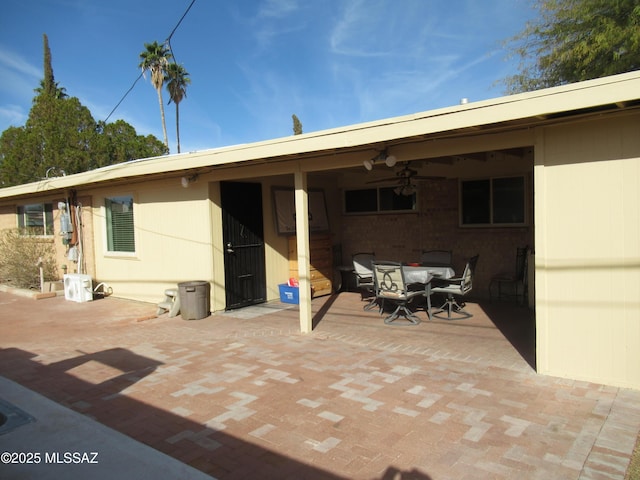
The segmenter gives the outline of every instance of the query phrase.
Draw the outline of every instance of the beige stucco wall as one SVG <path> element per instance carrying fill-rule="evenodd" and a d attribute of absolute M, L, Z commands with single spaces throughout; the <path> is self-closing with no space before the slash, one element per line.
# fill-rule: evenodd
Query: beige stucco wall
<path fill-rule="evenodd" d="M 95 234 L 97 282 L 104 282 L 110 286 L 116 296 L 157 303 L 163 299 L 163 293 L 166 288 L 176 287 L 178 282 L 196 280 L 213 281 L 211 210 L 207 182 L 198 182 L 187 188 L 181 188 L 179 177 L 94 190 L 93 199 L 93 222 L 95 226 Z M 107 252 L 104 198 L 131 194 L 134 199 L 134 219 L 136 252 L 132 254 L 116 254 Z"/>
<path fill-rule="evenodd" d="M 225 310 L 224 253 L 219 175 L 202 175 L 186 189 L 180 185 L 180 178 L 154 180 L 104 189 L 93 190 L 93 221 L 95 232 L 97 282 L 103 282 L 112 288 L 115 296 L 156 303 L 162 300 L 164 289 L 174 288 L 182 281 L 201 280 L 211 282 L 211 311 Z M 240 181 L 260 183 L 262 187 L 264 227 L 267 300 L 279 299 L 278 284 L 286 281 L 289 275 L 288 238 L 277 234 L 273 216 L 272 187 L 293 186 L 293 175 L 273 175 L 258 177 L 245 177 Z M 134 217 L 136 250 L 135 254 L 114 254 L 106 251 L 106 235 L 104 198 L 131 194 L 134 198 Z M 324 181 L 320 175 L 313 184 L 313 188 L 337 188 Z M 329 207 L 334 213 L 337 209 L 338 201 L 335 195 L 327 195 Z M 334 215 L 331 223 L 339 221 Z"/>
<path fill-rule="evenodd" d="M 539 130 L 535 147 L 535 177 L 537 368 L 540 373 L 640 389 L 640 114 L 635 114 L 568 125 L 551 127 Z"/>

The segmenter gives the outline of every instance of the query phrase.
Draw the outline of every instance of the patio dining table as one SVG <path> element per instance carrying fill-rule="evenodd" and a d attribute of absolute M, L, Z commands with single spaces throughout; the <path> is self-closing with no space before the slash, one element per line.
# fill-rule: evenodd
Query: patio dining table
<path fill-rule="evenodd" d="M 455 273 L 452 267 L 432 266 L 420 266 L 406 265 L 402 267 L 403 269 L 406 283 L 410 284 L 415 283 L 427 285 L 429 284 L 433 278 L 437 278 L 448 279 L 454 277 Z"/>
<path fill-rule="evenodd" d="M 424 285 L 424 295 L 426 299 L 427 307 L 427 313 L 430 320 L 432 316 L 431 311 L 431 303 L 430 299 L 431 293 L 431 281 L 435 278 L 439 278 L 446 279 L 454 277 L 455 273 L 452 267 L 432 266 L 423 266 L 403 265 L 402 268 L 404 275 L 404 279 L 407 284 L 415 284 Z"/>

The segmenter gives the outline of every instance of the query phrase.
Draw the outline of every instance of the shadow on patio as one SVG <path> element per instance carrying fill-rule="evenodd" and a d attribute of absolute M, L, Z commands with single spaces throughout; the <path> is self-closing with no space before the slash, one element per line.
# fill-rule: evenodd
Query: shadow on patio
<path fill-rule="evenodd" d="M 363 307 L 366 302 L 362 301 L 358 293 L 344 292 L 330 296 L 313 299 L 313 320 L 314 332 L 318 334 L 338 335 L 360 344 L 368 342 L 398 342 L 418 348 L 430 349 L 450 356 L 461 355 L 474 355 L 496 365 L 505 366 L 512 365 L 516 360 L 515 353 L 535 371 L 535 318 L 531 310 L 513 303 L 491 303 L 485 300 L 468 301 L 465 309 L 473 315 L 469 318 L 455 318 L 447 319 L 445 315 L 437 314 L 429 321 L 422 305 L 417 305 L 416 311 L 421 320 L 420 325 L 385 325 L 382 317 L 376 309 L 364 312 Z M 435 297 L 431 300 L 434 305 L 441 305 Z M 437 308 L 433 307 L 433 313 L 437 312 Z"/>
<path fill-rule="evenodd" d="M 301 478 L 337 480 L 343 478 L 311 465 L 305 465 L 277 452 L 240 440 L 217 429 L 129 397 L 126 393 L 127 388 L 146 377 L 163 364 L 152 359 L 146 358 L 125 349 L 111 349 L 69 358 L 49 365 L 44 365 L 35 360 L 37 354 L 14 348 L 0 350 L 0 374 L 63 405 L 86 414 L 101 423 L 213 476 L 221 478 Z M 91 449 L 93 439 L 87 438 L 82 441 L 86 448 Z M 425 476 L 395 477 L 390 478 L 406 478 L 429 479 Z M 53 442 L 50 450 L 55 452 L 56 446 Z M 35 419 L 41 422 L 47 419 Z M 35 470 L 41 466 L 34 465 Z"/>

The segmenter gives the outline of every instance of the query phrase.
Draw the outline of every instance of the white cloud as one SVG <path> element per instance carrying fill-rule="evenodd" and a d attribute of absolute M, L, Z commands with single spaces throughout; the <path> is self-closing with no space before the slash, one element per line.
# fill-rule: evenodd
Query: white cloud
<path fill-rule="evenodd" d="M 42 73 L 41 69 L 32 65 L 17 54 L 7 49 L 3 46 L 0 46 L 0 64 L 2 67 L 20 74 L 34 78 L 42 78 Z"/>
<path fill-rule="evenodd" d="M 6 102 L 6 99 L 11 98 L 19 101 L 33 98 L 34 94 L 34 89 L 38 87 L 43 75 L 42 71 L 25 60 L 20 56 L 0 45 L 0 78 L 2 78 L 2 82 L 0 82 L 0 102 Z"/>
<path fill-rule="evenodd" d="M 298 0 L 266 0 L 261 6 L 259 10 L 259 16 L 264 17 L 279 18 L 287 16 L 294 12 L 298 9 Z"/>
<path fill-rule="evenodd" d="M 17 105 L 13 105 L 9 104 L 9 105 L 0 106 L 0 124 L 7 126 L 0 127 L 0 131 L 3 131 L 10 126 L 21 126 L 25 124 L 27 119 L 27 113 L 24 112 L 23 108 Z"/>
<path fill-rule="evenodd" d="M 281 36 L 306 30 L 306 21 L 298 15 L 300 8 L 297 0 L 266 0 L 259 8 L 256 15 L 250 22 L 253 26 L 253 33 L 258 42 L 259 49 L 263 50 L 271 46 L 274 39 Z"/>
<path fill-rule="evenodd" d="M 0 45 L 0 76 L 1 80 L 0 85 L 0 133 L 10 126 L 20 126 L 25 124 L 30 106 L 30 100 L 35 96 L 34 89 L 38 87 L 43 74 L 40 70 L 6 47 Z"/>
<path fill-rule="evenodd" d="M 366 2 L 362 0 L 350 0 L 344 3 L 345 6 L 338 21 L 334 25 L 330 34 L 329 41 L 332 52 L 336 54 L 365 57 L 389 55 L 391 46 L 387 41 L 389 33 L 388 26 L 385 22 L 386 17 L 379 2 Z"/>

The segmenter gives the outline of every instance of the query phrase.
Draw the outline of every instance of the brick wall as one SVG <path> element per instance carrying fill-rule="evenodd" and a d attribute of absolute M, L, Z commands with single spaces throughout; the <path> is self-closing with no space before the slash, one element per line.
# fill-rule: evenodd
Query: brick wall
<path fill-rule="evenodd" d="M 520 246 L 533 245 L 533 231 L 532 227 L 488 228 L 461 228 L 458 224 L 458 180 L 435 180 L 418 183 L 418 209 L 416 213 L 402 214 L 344 215 L 342 219 L 342 247 L 343 263 L 348 262 L 352 254 L 360 252 L 375 252 L 377 259 L 406 262 L 419 262 L 423 250 L 445 249 L 453 251 L 453 261 L 457 273 L 461 273 L 468 258 L 476 254 L 480 255 L 475 275 L 473 297 L 489 297 L 488 287 L 491 277 L 498 272 L 515 272 L 516 249 Z"/>

